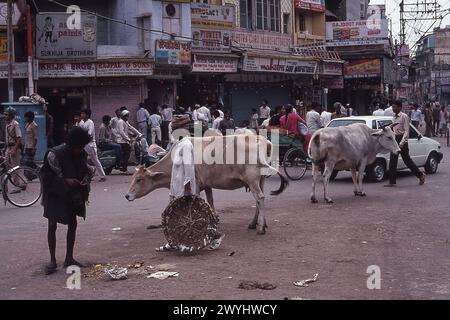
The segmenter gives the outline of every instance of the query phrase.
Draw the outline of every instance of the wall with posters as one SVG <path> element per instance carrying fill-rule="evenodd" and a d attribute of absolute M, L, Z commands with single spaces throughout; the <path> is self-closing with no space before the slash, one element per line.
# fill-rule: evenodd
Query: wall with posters
<path fill-rule="evenodd" d="M 347 46 L 366 45 L 370 45 L 389 44 L 389 39 L 388 22 L 384 19 L 374 19 L 372 20 L 348 21 L 326 22 L 326 45 L 329 47 Z"/>

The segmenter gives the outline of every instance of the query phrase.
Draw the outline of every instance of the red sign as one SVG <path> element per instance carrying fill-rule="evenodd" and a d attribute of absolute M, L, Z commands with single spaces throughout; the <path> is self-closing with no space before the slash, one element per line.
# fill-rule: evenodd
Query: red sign
<path fill-rule="evenodd" d="M 325 0 L 294 0 L 294 4 L 295 8 L 300 9 L 312 11 L 321 12 L 325 12 Z"/>

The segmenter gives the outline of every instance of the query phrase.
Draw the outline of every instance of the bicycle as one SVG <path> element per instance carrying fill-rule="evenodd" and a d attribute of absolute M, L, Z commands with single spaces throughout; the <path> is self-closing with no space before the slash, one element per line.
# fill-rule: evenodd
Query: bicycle
<path fill-rule="evenodd" d="M 11 168 L 7 165 L 6 161 L 7 160 L 0 155 L 0 185 L 2 194 L 6 204 L 8 202 L 13 205 L 20 208 L 24 208 L 32 206 L 38 202 L 42 195 L 42 181 L 38 170 L 24 166 L 19 166 Z"/>
<path fill-rule="evenodd" d="M 298 181 L 302 179 L 305 175 L 309 165 L 311 164 L 311 162 L 305 153 L 302 147 L 289 146 L 289 149 L 284 153 L 283 160 L 283 168 L 286 175 L 290 180 L 294 181 Z"/>

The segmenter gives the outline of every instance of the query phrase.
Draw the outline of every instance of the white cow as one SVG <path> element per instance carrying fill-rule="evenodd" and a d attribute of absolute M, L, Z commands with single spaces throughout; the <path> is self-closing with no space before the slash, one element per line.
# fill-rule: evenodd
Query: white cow
<path fill-rule="evenodd" d="M 362 184 L 366 166 L 374 162 L 377 154 L 390 152 L 395 153 L 399 153 L 400 149 L 398 144 L 395 139 L 395 135 L 390 127 L 379 130 L 372 129 L 364 124 L 354 124 L 342 127 L 321 129 L 314 134 L 311 140 L 309 148 L 309 156 L 313 163 L 313 177 L 311 201 L 314 203 L 318 203 L 315 190 L 317 179 L 321 170 L 323 170 L 324 198 L 327 203 L 333 203 L 333 201 L 328 195 L 328 188 L 329 180 L 333 170 L 351 170 L 354 187 L 354 194 L 357 196 L 366 196 Z"/>

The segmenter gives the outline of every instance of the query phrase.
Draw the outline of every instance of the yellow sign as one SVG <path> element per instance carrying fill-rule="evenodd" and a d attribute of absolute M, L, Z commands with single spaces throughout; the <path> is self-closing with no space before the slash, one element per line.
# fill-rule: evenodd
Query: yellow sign
<path fill-rule="evenodd" d="M 7 44 L 8 44 L 6 36 L 0 36 L 0 63 L 3 62 L 7 62 L 8 60 L 8 48 Z"/>

